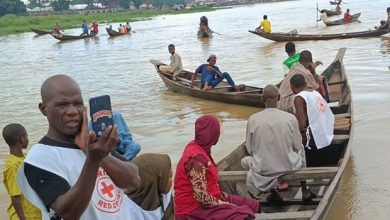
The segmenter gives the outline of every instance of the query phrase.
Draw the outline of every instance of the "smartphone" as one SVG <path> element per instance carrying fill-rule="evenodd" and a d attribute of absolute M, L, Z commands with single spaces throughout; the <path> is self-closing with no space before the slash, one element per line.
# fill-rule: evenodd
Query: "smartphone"
<path fill-rule="evenodd" d="M 104 96 L 101 96 L 90 98 L 89 102 L 90 110 L 90 114 L 92 122 L 92 127 L 98 139 L 102 135 L 106 128 L 111 125 L 112 126 L 114 125 L 110 99 L 110 96 L 106 95 L 102 95 Z"/>

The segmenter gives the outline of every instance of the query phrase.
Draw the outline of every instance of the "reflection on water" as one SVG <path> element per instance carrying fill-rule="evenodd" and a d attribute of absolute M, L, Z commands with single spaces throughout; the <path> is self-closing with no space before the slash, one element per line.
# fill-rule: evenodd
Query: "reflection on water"
<path fill-rule="evenodd" d="M 273 25 L 273 31 L 289 31 L 296 28 L 299 33 L 336 33 L 365 30 L 372 27 L 387 16 L 385 12 L 385 0 L 372 1 L 356 0 L 348 2 L 348 7 L 354 12 L 362 11 L 361 22 L 344 26 L 328 27 L 315 22 L 316 7 L 312 0 L 302 0 L 245 6 L 211 12 L 177 15 L 165 15 L 146 21 L 134 22 L 132 26 L 136 33 L 128 36 L 109 37 L 105 31 L 105 25 L 101 25 L 99 37 L 60 43 L 49 35 L 37 37 L 31 33 L 9 36 L 0 38 L 0 73 L 2 77 L 0 99 L 0 127 L 12 122 L 19 122 L 27 127 L 32 144 L 36 142 L 44 135 L 47 128 L 47 121 L 39 112 L 37 106 L 40 98 L 39 91 L 41 83 L 48 77 L 57 73 L 67 73 L 78 81 L 82 89 L 85 103 L 91 97 L 109 93 L 114 109 L 122 112 L 134 134 L 135 140 L 141 143 L 143 152 L 153 152 L 168 153 L 176 164 L 186 144 L 194 137 L 194 120 L 202 114 L 216 115 L 222 122 L 222 134 L 219 142 L 213 149 L 213 155 L 218 161 L 244 141 L 247 117 L 260 110 L 250 107 L 233 105 L 198 99 L 169 92 L 161 81 L 149 59 L 156 59 L 169 63 L 168 44 L 173 43 L 182 58 L 184 68 L 192 71 L 213 53 L 218 56 L 217 65 L 224 71 L 229 72 L 236 82 L 259 87 L 279 82 L 283 75 L 282 63 L 286 56 L 283 43 L 272 42 L 249 33 L 247 29 L 254 29 L 262 19 L 262 14 L 267 14 Z M 343 179 L 329 219 L 387 219 L 386 210 L 390 203 L 390 179 L 388 155 L 390 106 L 389 42 L 388 38 L 296 42 L 297 51 L 308 49 L 313 53 L 314 59 L 322 61 L 325 65 L 319 67 L 319 73 L 330 64 L 340 47 L 348 47 L 344 61 L 353 92 L 355 131 L 353 135 L 353 155 Z M 199 40 L 196 35 L 199 18 L 206 15 L 212 28 L 220 34 L 208 39 Z M 0 187 L 0 210 L 4 210 L 9 200 L 3 187 Z M 1 137 L 0 142 L 0 167 L 4 162 L 8 150 Z M 65 34 L 80 35 L 80 29 L 66 30 Z M 330 8 L 329 3 L 325 1 L 320 4 L 319 8 Z M 5 211 L 0 213 L 0 220 L 5 218 Z"/>

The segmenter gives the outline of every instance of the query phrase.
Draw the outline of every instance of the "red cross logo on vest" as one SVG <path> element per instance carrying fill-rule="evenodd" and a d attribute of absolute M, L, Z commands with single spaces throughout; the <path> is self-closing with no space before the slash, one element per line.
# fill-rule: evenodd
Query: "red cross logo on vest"
<path fill-rule="evenodd" d="M 102 188 L 101 192 L 104 194 L 107 194 L 111 199 L 113 196 L 112 191 L 114 190 L 114 186 L 112 184 L 108 186 L 107 186 L 105 182 L 103 182 L 101 183 L 103 188 Z"/>
<path fill-rule="evenodd" d="M 119 211 L 122 201 L 122 196 L 121 191 L 115 184 L 112 180 L 102 168 L 99 168 L 98 175 L 97 173 L 97 178 L 94 191 L 92 195 L 91 201 L 97 210 L 107 213 L 114 213 Z"/>
<path fill-rule="evenodd" d="M 317 96 L 319 97 L 316 97 L 316 104 L 317 108 L 319 111 L 320 112 L 324 114 L 325 114 L 326 104 L 325 100 L 321 97 Z"/>

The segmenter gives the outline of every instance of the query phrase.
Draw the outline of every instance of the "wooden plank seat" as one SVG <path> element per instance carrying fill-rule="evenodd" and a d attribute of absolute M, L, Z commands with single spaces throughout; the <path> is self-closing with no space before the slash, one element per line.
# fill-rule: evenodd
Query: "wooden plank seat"
<path fill-rule="evenodd" d="M 287 219 L 291 219 L 289 220 L 296 219 L 309 219 L 313 216 L 314 212 L 315 211 L 310 210 L 308 211 L 303 211 L 289 212 L 285 212 L 267 213 L 261 213 L 255 214 L 255 219 L 258 220 L 270 220 Z"/>
<path fill-rule="evenodd" d="M 283 174 L 282 179 L 288 181 L 288 180 L 305 179 L 332 179 L 336 174 L 338 170 L 338 167 L 307 167 L 309 168 L 304 168 L 298 171 L 284 175 Z M 219 180 L 222 181 L 230 181 L 245 180 L 248 171 L 219 171 Z"/>

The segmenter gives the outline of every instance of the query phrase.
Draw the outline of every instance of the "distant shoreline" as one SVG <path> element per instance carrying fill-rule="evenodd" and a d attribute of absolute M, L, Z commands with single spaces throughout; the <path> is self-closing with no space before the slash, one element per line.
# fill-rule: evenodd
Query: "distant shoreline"
<path fill-rule="evenodd" d="M 145 10 L 136 10 L 127 12 L 107 13 L 92 13 L 87 15 L 75 14 L 52 15 L 32 16 L 26 16 L 6 15 L 0 18 L 0 36 L 4 36 L 28 32 L 31 32 L 31 28 L 34 28 L 49 31 L 54 29 L 57 22 L 63 30 L 68 29 L 81 27 L 82 20 L 86 20 L 89 25 L 96 20 L 99 23 L 128 22 L 126 21 L 132 22 L 151 19 L 153 17 L 161 15 L 180 14 L 214 11 L 219 9 L 206 6 L 198 6 L 192 8 L 176 11 L 169 8 L 159 10 L 155 9 Z"/>

